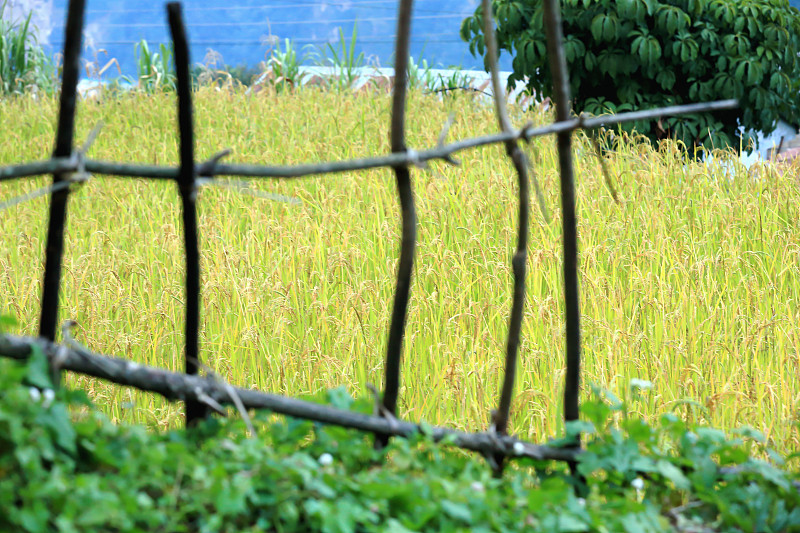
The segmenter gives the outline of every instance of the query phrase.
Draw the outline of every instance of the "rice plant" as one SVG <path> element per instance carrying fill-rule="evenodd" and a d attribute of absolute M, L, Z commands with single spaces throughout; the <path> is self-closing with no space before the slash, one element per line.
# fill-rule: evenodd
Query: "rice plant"
<path fill-rule="evenodd" d="M 636 407 L 647 418 L 670 409 L 683 418 L 706 420 L 721 428 L 754 425 L 782 452 L 800 449 L 800 334 L 800 231 L 800 198 L 795 169 L 744 168 L 732 154 L 716 153 L 715 163 L 692 160 L 680 146 L 665 142 L 658 151 L 625 132 L 604 161 L 614 179 L 620 203 L 612 200 L 590 141 L 576 134 L 576 188 L 579 230 L 585 398 L 592 383 L 613 390 L 625 389 L 632 379 L 648 380 L 654 387 Z M 201 359 L 215 374 L 234 384 L 293 396 L 344 385 L 356 395 L 367 395 L 367 384 L 381 385 L 400 229 L 394 177 L 389 168 L 295 180 L 251 180 L 252 188 L 299 198 L 300 204 L 270 201 L 224 188 L 202 188 L 199 195 L 202 281 Z M 498 397 L 512 287 L 510 261 L 516 236 L 516 178 L 501 145 L 460 152 L 458 168 L 432 161 L 429 172 L 413 168 L 419 235 L 402 368 L 400 416 L 472 430 L 484 429 Z M 64 262 L 61 318 L 78 320 L 74 338 L 94 351 L 127 357 L 139 363 L 181 370 L 183 323 L 183 250 L 176 184 L 96 176 L 71 196 Z M 277 93 L 271 88 L 257 95 L 201 89 L 194 95 L 198 160 L 231 146 L 236 161 L 280 165 L 389 153 L 386 131 L 391 103 L 388 95 L 355 96 L 347 92 L 306 91 Z M 553 138 L 536 138 L 528 147 L 551 219 L 532 211 L 526 303 L 510 431 L 537 442 L 560 432 L 564 339 L 558 164 Z M 174 95 L 132 93 L 79 106 L 76 141 L 101 120 L 106 124 L 88 156 L 99 159 L 175 165 L 178 161 Z M 0 212 L 0 315 L 16 316 L 19 334 L 37 333 L 47 212 L 47 200 L 37 199 Z M 407 125 L 409 147 L 435 146 L 443 124 L 454 115 L 448 139 L 460 139 L 497 130 L 492 108 L 459 91 L 445 100 L 410 90 Z M 0 100 L 0 128 L 15 138 L 0 151 L 1 165 L 48 157 L 55 133 L 56 98 Z M 151 395 L 72 375 L 68 385 L 83 388 L 116 420 L 135 420 L 162 427 L 179 425 L 182 409 Z M 6 199 L 50 182 L 45 178 L 0 183 L 0 198 Z M 515 122 L 550 123 L 550 112 L 511 108 Z"/>

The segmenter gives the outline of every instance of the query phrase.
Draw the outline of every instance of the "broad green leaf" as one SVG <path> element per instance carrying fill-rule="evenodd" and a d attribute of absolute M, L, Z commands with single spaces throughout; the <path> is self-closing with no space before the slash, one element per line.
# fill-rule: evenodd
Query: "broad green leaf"
<path fill-rule="evenodd" d="M 55 403 L 47 409 L 43 409 L 36 418 L 37 422 L 42 426 L 48 429 L 53 440 L 61 449 L 71 454 L 76 453 L 76 435 L 75 430 L 71 422 L 69 413 L 66 407 L 63 403 Z"/>
<path fill-rule="evenodd" d="M 27 371 L 26 380 L 28 384 L 43 390 L 53 388 L 50 370 L 50 365 L 47 357 L 38 345 L 34 343 L 31 346 L 31 355 L 27 364 Z"/>
<path fill-rule="evenodd" d="M 681 490 L 691 490 L 691 482 L 680 469 L 670 462 L 664 459 L 662 459 L 656 462 L 656 470 L 663 476 L 671 481 L 675 486 L 677 488 Z"/>
<path fill-rule="evenodd" d="M 558 531 L 564 533 L 575 533 L 587 531 L 591 529 L 587 523 L 581 519 L 571 514 L 561 513 L 558 518 Z"/>
<path fill-rule="evenodd" d="M 466 505 L 446 500 L 440 502 L 443 511 L 450 517 L 468 524 L 472 521 L 472 514 Z"/>
<path fill-rule="evenodd" d="M 656 81 L 660 84 L 663 89 L 667 90 L 671 90 L 674 85 L 676 81 L 676 77 L 675 73 L 671 70 L 665 69 L 661 69 L 656 77 Z"/>
<path fill-rule="evenodd" d="M 15 318 L 9 315 L 0 315 L 0 333 L 2 333 L 9 329 L 18 325 L 18 323 Z"/>
<path fill-rule="evenodd" d="M 592 19 L 591 30 L 594 39 L 600 42 L 610 42 L 616 39 L 618 27 L 618 18 L 613 14 L 599 14 Z"/>

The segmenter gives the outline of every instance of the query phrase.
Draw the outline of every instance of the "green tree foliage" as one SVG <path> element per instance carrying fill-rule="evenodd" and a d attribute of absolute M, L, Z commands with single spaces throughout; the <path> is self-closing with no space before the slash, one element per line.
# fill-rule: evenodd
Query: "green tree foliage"
<path fill-rule="evenodd" d="M 720 147 L 737 145 L 738 125 L 768 134 L 774 130 L 779 118 L 800 124 L 800 12 L 783 0 L 563 0 L 561 4 L 565 35 L 565 49 L 575 110 L 596 114 L 737 97 L 741 107 L 733 112 L 699 114 L 628 125 L 654 140 L 670 136 L 681 140 L 688 146 Z M 542 95 L 550 95 L 552 83 L 546 55 L 546 41 L 541 0 L 493 0 L 499 47 L 513 55 L 513 72 L 508 81 L 511 86 L 522 80 L 530 91 Z M 484 53 L 482 12 L 479 7 L 473 15 L 462 22 L 461 35 L 474 55 Z"/>

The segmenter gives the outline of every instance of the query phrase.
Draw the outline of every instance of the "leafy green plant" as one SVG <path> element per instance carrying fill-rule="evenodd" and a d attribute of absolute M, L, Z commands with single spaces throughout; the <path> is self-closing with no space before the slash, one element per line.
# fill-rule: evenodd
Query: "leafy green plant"
<path fill-rule="evenodd" d="M 32 10 L 21 23 L 17 24 L 5 18 L 8 1 L 4 0 L 0 5 L 0 94 L 19 94 L 32 90 L 41 90 L 46 93 L 52 93 L 56 88 L 55 69 L 52 61 L 45 53 L 43 49 L 39 44 L 31 27 Z"/>
<path fill-rule="evenodd" d="M 53 392 L 44 356 L 38 349 L 26 364 L 0 360 L 0 528 L 4 531 L 40 532 L 59 531 L 311 531 L 344 533 L 355 531 L 600 531 L 661 532 L 691 525 L 713 531 L 792 531 L 800 527 L 800 494 L 794 485 L 798 477 L 782 468 L 778 457 L 772 463 L 752 457 L 761 436 L 747 429 L 730 439 L 717 430 L 687 424 L 669 414 L 653 427 L 631 414 L 626 404 L 601 393 L 584 405 L 584 420 L 567 426 L 568 438 L 576 429 L 590 434 L 577 468 L 583 479 L 571 475 L 565 465 L 523 459 L 508 467 L 501 479 L 495 479 L 483 458 L 431 442 L 423 432 L 409 439 L 395 438 L 384 451 L 374 451 L 371 437 L 361 432 L 263 413 L 256 416 L 257 437 L 248 437 L 240 420 L 209 419 L 192 430 L 154 433 L 137 426 L 116 426 L 96 410 L 83 393 L 62 388 Z M 334 389 L 316 399 L 339 408 L 368 412 L 372 402 L 352 399 L 343 389 Z M 739 467 L 737 473 L 720 472 L 719 464 Z M 580 485 L 584 497 L 575 495 Z"/>
<path fill-rule="evenodd" d="M 4 333 L 8 329 L 18 325 L 17 321 L 12 316 L 0 314 L 0 334 Z"/>
<path fill-rule="evenodd" d="M 149 94 L 165 89 L 174 90 L 176 86 L 176 79 L 172 64 L 172 50 L 163 43 L 159 44 L 159 52 L 151 51 L 147 41 L 143 39 L 134 45 L 134 51 L 136 60 L 137 78 L 137 88 Z"/>
<path fill-rule="evenodd" d="M 365 56 L 363 52 L 356 55 L 357 24 L 354 24 L 352 34 L 348 43 L 341 28 L 339 28 L 339 42 L 335 47 L 333 43 L 328 43 L 326 48 L 323 52 L 319 63 L 322 65 L 329 65 L 333 67 L 334 71 L 334 82 L 336 87 L 340 90 L 351 88 L 360 74 L 360 70 L 365 64 Z"/>
<path fill-rule="evenodd" d="M 275 47 L 270 50 L 270 56 L 266 62 L 266 70 L 272 82 L 278 91 L 300 86 L 307 75 L 300 70 L 301 65 L 313 54 L 307 52 L 298 58 L 298 52 L 291 39 L 285 39 L 284 44 L 282 49 L 279 40 Z"/>
<path fill-rule="evenodd" d="M 712 0 L 567 0 L 562 3 L 565 36 L 564 49 L 568 67 L 575 111 L 596 114 L 728 98 L 739 98 L 740 108 L 732 112 L 699 114 L 638 123 L 626 127 L 627 132 L 634 128 L 654 141 L 669 137 L 681 140 L 687 147 L 700 146 L 708 148 L 738 147 L 738 126 L 768 134 L 773 131 L 779 118 L 796 123 L 800 122 L 800 103 L 797 96 L 800 91 L 800 13 L 785 0 L 749 0 L 743 3 Z M 542 3 L 532 0 L 495 0 L 493 4 L 499 47 L 513 55 L 513 72 L 508 81 L 510 86 L 528 77 L 527 88 L 539 95 L 551 95 L 552 79 L 547 62 Z M 464 20 L 461 27 L 461 37 L 470 43 L 471 53 L 484 55 L 482 15 L 479 7 L 474 15 Z"/>
<path fill-rule="evenodd" d="M 433 89 L 435 85 L 436 81 L 434 74 L 431 72 L 432 68 L 424 58 L 418 62 L 415 61 L 413 55 L 409 59 L 407 74 L 408 78 L 407 80 L 409 88 L 416 88 Z"/>

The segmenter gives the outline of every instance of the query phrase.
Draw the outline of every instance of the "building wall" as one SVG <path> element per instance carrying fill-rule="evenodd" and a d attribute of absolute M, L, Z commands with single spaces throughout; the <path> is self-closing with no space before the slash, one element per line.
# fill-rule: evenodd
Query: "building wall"
<path fill-rule="evenodd" d="M 271 44 L 290 39 L 306 53 L 331 44 L 338 45 L 341 30 L 348 41 L 355 25 L 357 31 L 356 54 L 363 52 L 368 64 L 384 67 L 392 64 L 398 0 L 193 0 L 184 2 L 184 13 L 190 41 L 192 61 L 201 63 L 211 49 L 220 54 L 222 63 L 234 66 L 244 64 L 254 67 L 265 58 Z M 126 75 L 135 74 L 134 44 L 144 38 L 150 46 L 170 42 L 163 2 L 136 0 L 87 0 L 84 60 L 104 62 L 115 57 Z M 480 0 L 415 0 L 413 12 L 411 54 L 417 62 L 424 57 L 431 66 L 481 68 L 482 61 L 471 56 L 467 45 L 458 37 L 461 21 L 474 12 Z M 16 4 L 33 8 L 53 53 L 63 44 L 63 28 L 68 0 L 11 0 Z M 501 67 L 510 71 L 510 57 L 503 57 Z"/>

